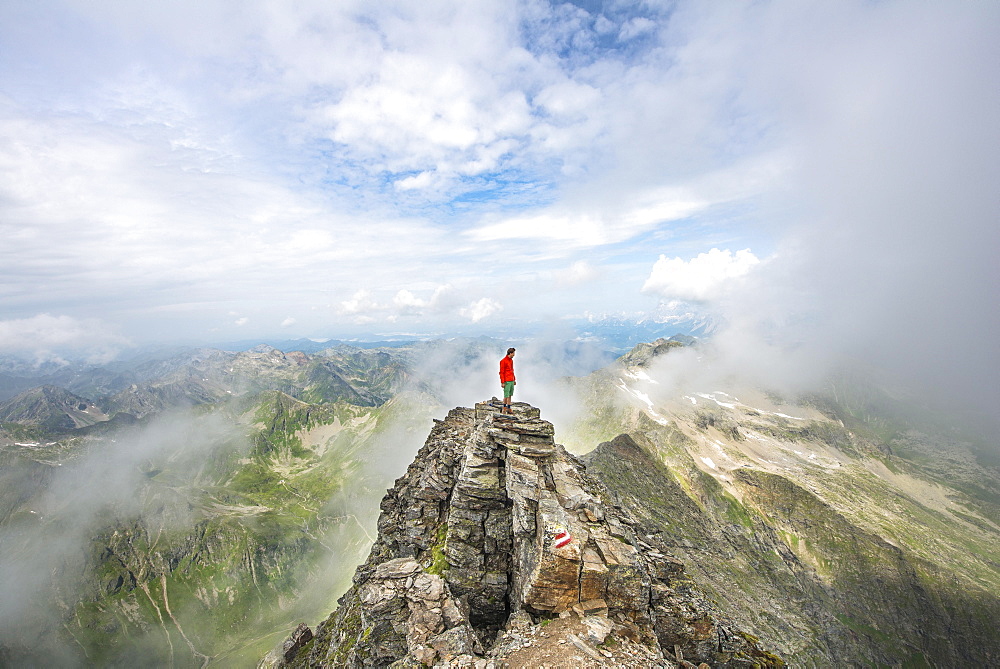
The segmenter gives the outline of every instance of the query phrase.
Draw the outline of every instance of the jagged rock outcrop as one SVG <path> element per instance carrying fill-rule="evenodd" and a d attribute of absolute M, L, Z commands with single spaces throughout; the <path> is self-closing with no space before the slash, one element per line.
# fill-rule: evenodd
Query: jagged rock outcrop
<path fill-rule="evenodd" d="M 357 569 L 351 589 L 339 600 L 340 607 L 310 635 L 303 627 L 261 663 L 266 666 L 298 667 L 369 666 L 679 666 L 746 667 L 783 666 L 783 662 L 723 618 L 684 575 L 684 564 L 669 555 L 655 537 L 641 534 L 637 522 L 623 509 L 602 503 L 602 485 L 587 474 L 582 463 L 554 442 L 554 429 L 534 407 L 518 402 L 513 415 L 498 414 L 498 404 L 480 403 L 474 409 L 456 408 L 435 425 L 413 463 L 382 501 L 378 536 L 368 560 Z"/>

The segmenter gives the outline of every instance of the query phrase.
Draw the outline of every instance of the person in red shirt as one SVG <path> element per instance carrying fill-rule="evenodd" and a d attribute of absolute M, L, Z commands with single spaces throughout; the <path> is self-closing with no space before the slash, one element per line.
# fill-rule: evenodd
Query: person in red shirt
<path fill-rule="evenodd" d="M 500 368 L 499 372 L 501 385 L 503 389 L 503 406 L 502 413 L 512 413 L 511 404 L 511 400 L 516 383 L 513 366 L 513 360 L 515 353 L 515 348 L 512 347 L 507 350 L 506 356 L 500 362 Z"/>

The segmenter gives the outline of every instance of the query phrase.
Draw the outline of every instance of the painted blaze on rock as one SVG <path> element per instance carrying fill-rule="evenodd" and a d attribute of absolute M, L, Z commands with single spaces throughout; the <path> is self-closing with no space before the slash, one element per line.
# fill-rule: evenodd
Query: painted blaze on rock
<path fill-rule="evenodd" d="M 653 656 L 663 658 L 661 648 L 680 649 L 685 659 L 710 662 L 714 666 L 781 666 L 780 660 L 759 650 L 747 636 L 725 624 L 683 578 L 683 564 L 668 556 L 654 538 L 638 539 L 637 523 L 620 508 L 605 505 L 608 494 L 579 461 L 554 442 L 554 428 L 530 405 L 515 402 L 513 415 L 498 414 L 488 402 L 471 409 L 457 408 L 436 424 L 414 462 L 383 499 L 378 536 L 368 560 L 356 570 L 353 587 L 340 599 L 340 608 L 317 628 L 314 641 L 290 658 L 288 651 L 261 664 L 272 666 L 376 666 L 396 662 L 426 664 L 458 662 L 461 667 L 484 655 L 501 660 L 502 639 L 514 621 L 575 611 L 602 629 L 621 630 L 649 647 Z"/>
<path fill-rule="evenodd" d="M 606 514 L 599 498 L 589 492 L 593 482 L 583 481 L 583 468 L 560 446 L 554 444 L 550 423 L 535 418 L 538 430 L 530 431 L 530 421 L 510 421 L 518 428 L 516 440 L 507 440 L 502 420 L 493 423 L 498 429 L 491 435 L 505 453 L 507 492 L 512 505 L 515 561 L 517 565 L 512 578 L 512 604 L 535 613 L 567 611 L 581 601 L 606 598 L 609 592 L 629 593 L 629 597 L 615 602 L 615 608 L 636 612 L 643 605 L 641 584 L 634 577 L 639 558 L 637 550 L 625 541 L 624 525 L 619 524 L 618 536 L 602 521 Z M 550 452 L 546 454 L 527 453 L 521 441 L 525 435 L 549 440 Z"/>

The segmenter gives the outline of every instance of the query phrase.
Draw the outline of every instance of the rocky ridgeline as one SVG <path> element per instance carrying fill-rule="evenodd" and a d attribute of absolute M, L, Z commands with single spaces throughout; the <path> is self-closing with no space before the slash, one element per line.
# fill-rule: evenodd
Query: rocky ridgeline
<path fill-rule="evenodd" d="M 376 543 L 335 612 L 314 631 L 304 625 L 261 663 L 271 667 L 410 666 L 496 667 L 543 666 L 778 667 L 784 662 L 759 648 L 754 639 L 734 628 L 691 585 L 680 562 L 668 554 L 653 536 L 640 535 L 636 521 L 622 508 L 606 505 L 607 493 L 579 461 L 554 442 L 554 426 L 539 417 L 539 410 L 524 403 L 514 404 L 514 415 L 498 414 L 499 403 L 478 403 L 474 409 L 456 408 L 436 424 L 408 471 L 383 498 Z"/>

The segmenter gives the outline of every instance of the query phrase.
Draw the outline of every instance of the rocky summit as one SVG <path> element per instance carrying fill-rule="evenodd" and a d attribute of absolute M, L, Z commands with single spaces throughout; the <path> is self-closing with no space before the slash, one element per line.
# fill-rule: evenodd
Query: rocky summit
<path fill-rule="evenodd" d="M 382 500 L 377 539 L 366 562 L 357 568 L 351 588 L 339 599 L 339 607 L 313 631 L 304 624 L 260 663 L 267 667 L 416 666 L 478 667 L 781 667 L 785 663 L 733 624 L 704 597 L 685 574 L 684 564 L 670 554 L 654 535 L 643 534 L 639 522 L 625 509 L 612 503 L 605 486 L 586 473 L 586 467 L 554 440 L 554 426 L 541 418 L 538 408 L 515 402 L 513 414 L 501 414 L 496 400 L 453 410 L 435 424 L 413 463 Z"/>

